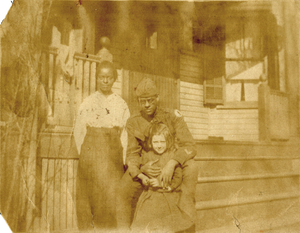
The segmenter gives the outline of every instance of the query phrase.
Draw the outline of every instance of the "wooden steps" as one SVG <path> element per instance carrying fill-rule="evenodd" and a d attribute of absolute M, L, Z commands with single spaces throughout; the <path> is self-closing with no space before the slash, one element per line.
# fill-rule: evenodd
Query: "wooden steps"
<path fill-rule="evenodd" d="M 196 227 L 197 232 L 205 232 L 209 233 L 218 232 L 269 232 L 270 229 L 281 228 L 285 226 L 293 225 L 297 226 L 297 222 L 300 218 L 295 218 L 295 216 L 300 216 L 299 199 L 300 201 L 299 176 L 298 159 L 299 153 L 299 143 L 293 144 L 281 142 L 273 143 L 239 143 L 218 141 L 212 142 L 207 141 L 198 145 L 198 154 L 195 159 L 199 168 L 199 174 L 196 192 L 196 205 L 198 216 Z"/>

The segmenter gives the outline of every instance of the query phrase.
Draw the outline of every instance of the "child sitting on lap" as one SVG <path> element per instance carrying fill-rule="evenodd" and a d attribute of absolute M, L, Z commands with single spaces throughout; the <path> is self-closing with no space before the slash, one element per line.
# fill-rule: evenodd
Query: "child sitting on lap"
<path fill-rule="evenodd" d="M 143 192 L 139 198 L 131 228 L 135 232 L 141 232 L 145 231 L 150 232 L 156 231 L 161 232 L 176 232 L 185 230 L 192 226 L 192 221 L 178 206 L 178 204 L 181 192 L 180 187 L 182 180 L 182 169 L 180 166 L 176 166 L 172 179 L 171 185 L 163 189 L 163 185 L 160 181 L 160 177 L 154 178 L 150 178 L 142 173 L 137 176 L 142 181 L 144 188 Z M 174 140 L 167 126 L 161 123 L 156 123 L 150 128 L 148 146 L 150 150 L 142 155 L 142 165 L 150 161 L 155 161 L 152 166 L 157 166 L 163 168 L 169 160 L 173 158 L 175 147 Z"/>

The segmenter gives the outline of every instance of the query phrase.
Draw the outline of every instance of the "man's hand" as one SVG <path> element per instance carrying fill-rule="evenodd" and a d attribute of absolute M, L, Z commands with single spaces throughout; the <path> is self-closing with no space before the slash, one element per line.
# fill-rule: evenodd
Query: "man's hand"
<path fill-rule="evenodd" d="M 161 187 L 160 183 L 159 183 L 158 179 L 154 178 L 153 178 L 149 180 L 151 186 L 154 187 Z"/>
<path fill-rule="evenodd" d="M 162 181 L 163 188 L 166 188 L 170 186 L 174 171 L 175 167 L 178 163 L 176 160 L 171 159 L 165 166 L 162 170 L 160 177 L 161 183 Z"/>
<path fill-rule="evenodd" d="M 161 174 L 161 169 L 159 167 L 151 166 L 158 161 L 158 159 L 154 161 L 150 161 L 148 162 L 140 168 L 141 172 L 147 175 L 148 177 L 153 178 L 154 178 Z"/>
<path fill-rule="evenodd" d="M 148 186 L 150 182 L 150 181 L 149 177 L 148 177 L 142 173 L 140 173 L 137 177 L 141 180 L 144 186 Z"/>

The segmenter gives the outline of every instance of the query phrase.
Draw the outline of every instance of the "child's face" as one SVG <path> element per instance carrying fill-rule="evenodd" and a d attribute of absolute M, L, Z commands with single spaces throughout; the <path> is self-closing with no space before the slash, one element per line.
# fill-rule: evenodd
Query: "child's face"
<path fill-rule="evenodd" d="M 154 135 L 152 138 L 152 146 L 154 150 L 156 153 L 161 154 L 165 152 L 167 148 L 167 145 L 166 140 L 164 135 L 160 134 L 158 135 Z"/>

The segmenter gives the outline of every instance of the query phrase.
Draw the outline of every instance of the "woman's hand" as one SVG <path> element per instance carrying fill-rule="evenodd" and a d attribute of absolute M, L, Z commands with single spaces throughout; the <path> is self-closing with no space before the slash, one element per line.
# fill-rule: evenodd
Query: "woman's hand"
<path fill-rule="evenodd" d="M 148 177 L 142 173 L 140 173 L 137 177 L 141 180 L 143 185 L 146 186 L 150 185 L 149 184 L 149 180 L 150 181 L 149 177 Z"/>
<path fill-rule="evenodd" d="M 153 166 L 152 165 L 158 161 L 158 159 L 154 161 L 150 161 L 148 162 L 140 168 L 141 172 L 147 175 L 148 177 L 153 178 L 154 178 L 161 174 L 161 169 L 159 167 Z"/>

